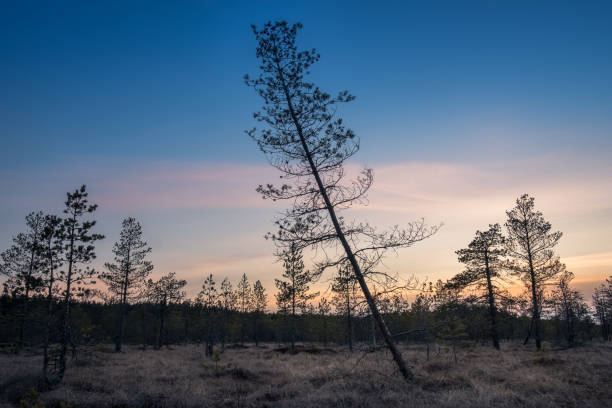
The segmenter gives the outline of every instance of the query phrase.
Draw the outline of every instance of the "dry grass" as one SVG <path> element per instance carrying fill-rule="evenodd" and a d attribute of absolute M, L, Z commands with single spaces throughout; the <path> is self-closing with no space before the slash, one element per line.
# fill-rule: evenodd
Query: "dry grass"
<path fill-rule="evenodd" d="M 61 402 L 77 407 L 383 407 L 563 407 L 595 407 L 612 406 L 612 344 L 599 344 L 573 349 L 538 353 L 518 345 L 505 344 L 502 353 L 483 347 L 460 351 L 456 365 L 451 354 L 443 351 L 427 362 L 422 347 L 416 346 L 403 349 L 416 375 L 415 383 L 407 384 L 398 375 L 386 351 L 348 354 L 341 348 L 291 354 L 275 351 L 273 346 L 229 349 L 216 362 L 204 356 L 203 346 L 187 345 L 158 351 L 127 348 L 125 353 L 116 354 L 99 347 L 87 353 L 83 352 L 77 361 L 72 363 L 61 386 L 41 393 L 40 398 L 48 407 L 59 406 Z M 17 404 L 30 389 L 39 387 L 41 356 L 0 355 L 0 405 L 10 403 Z"/>

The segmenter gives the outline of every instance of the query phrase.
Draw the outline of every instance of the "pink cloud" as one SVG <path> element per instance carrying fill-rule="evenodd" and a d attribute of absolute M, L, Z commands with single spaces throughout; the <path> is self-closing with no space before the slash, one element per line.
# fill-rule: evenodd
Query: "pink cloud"
<path fill-rule="evenodd" d="M 612 263 L 606 243 L 612 231 L 609 215 L 612 208 L 612 164 L 551 156 L 494 164 L 478 163 L 411 162 L 374 165 L 375 181 L 369 196 L 369 206 L 358 206 L 346 215 L 369 219 L 381 226 L 399 224 L 424 216 L 431 223 L 445 222 L 445 227 L 435 236 L 387 260 L 386 264 L 392 272 L 432 279 L 447 279 L 460 270 L 454 251 L 467 245 L 476 230 L 495 222 L 504 222 L 505 214 L 519 195 L 525 192 L 535 195 L 537 207 L 565 234 L 558 252 L 576 274 L 576 283 L 585 287 L 611 273 Z M 173 215 L 186 210 L 203 210 L 199 217 L 214 216 L 211 209 L 264 210 L 270 221 L 276 211 L 289 205 L 263 200 L 254 190 L 260 184 L 280 181 L 276 170 L 266 165 L 259 166 L 229 163 L 108 163 L 100 161 L 47 172 L 38 172 L 27 180 L 7 187 L 7 207 L 20 216 L 31 205 L 49 210 L 61 206 L 64 192 L 87 181 L 92 199 L 109 218 L 144 213 L 149 213 L 149 229 L 167 232 L 153 249 L 160 274 L 174 269 L 190 281 L 190 292 L 196 290 L 204 274 L 213 273 L 220 279 L 227 275 L 233 279 L 246 271 L 251 279 L 261 279 L 269 290 L 282 269 L 272 261 L 270 245 L 261 244 L 262 235 L 273 227 L 267 220 L 258 219 L 256 232 L 252 225 L 233 225 L 231 231 L 221 238 L 219 231 L 207 230 L 204 225 L 188 225 L 168 231 L 167 226 L 175 222 Z M 359 166 L 350 164 L 348 173 L 357 173 Z M 597 227 L 583 229 L 587 220 Z M 164 221 L 155 221 L 156 214 L 162 213 Z M 243 248 L 253 248 L 248 254 Z"/>
<path fill-rule="evenodd" d="M 263 207 L 267 205 L 255 191 L 256 186 L 274 178 L 273 172 L 267 167 L 224 164 L 204 164 L 200 165 L 190 164 L 153 164 L 144 169 L 128 172 L 120 177 L 102 180 L 98 190 L 99 202 L 107 208 L 116 209 L 195 209 L 218 208 L 244 208 Z"/>

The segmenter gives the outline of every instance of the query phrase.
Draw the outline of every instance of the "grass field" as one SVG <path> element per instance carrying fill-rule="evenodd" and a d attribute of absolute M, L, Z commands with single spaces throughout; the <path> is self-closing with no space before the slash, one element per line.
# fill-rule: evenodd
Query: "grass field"
<path fill-rule="evenodd" d="M 537 353 L 532 348 L 513 344 L 502 344 L 502 353 L 485 346 L 458 351 L 456 364 L 452 353 L 436 347 L 427 362 L 423 346 L 404 347 L 403 352 L 416 374 L 415 382 L 409 385 L 400 378 L 386 351 L 348 353 L 342 348 L 303 348 L 295 355 L 284 352 L 271 345 L 229 348 L 216 360 L 205 357 L 203 347 L 194 345 L 174 346 L 169 349 L 145 351 L 130 347 L 118 354 L 111 352 L 111 346 L 102 345 L 83 352 L 70 365 L 63 383 L 55 389 L 45 390 L 40 386 L 41 355 L 0 355 L 0 391 L 1 405 L 32 406 L 41 401 L 48 407 L 60 406 L 85 407 L 431 407 L 612 407 L 612 344 L 597 343 L 574 349 L 556 350 L 550 349 Z"/>

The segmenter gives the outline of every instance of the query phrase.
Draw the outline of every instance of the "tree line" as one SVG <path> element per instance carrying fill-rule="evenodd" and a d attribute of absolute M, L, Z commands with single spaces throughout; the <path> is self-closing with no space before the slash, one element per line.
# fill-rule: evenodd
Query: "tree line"
<path fill-rule="evenodd" d="M 118 353 L 125 342 L 158 348 L 183 342 L 201 342 L 207 355 L 212 356 L 214 348 L 264 342 L 286 343 L 294 353 L 298 342 L 311 342 L 345 344 L 350 352 L 358 343 L 375 349 L 384 337 L 348 263 L 337 265 L 327 293 L 313 292 L 310 287 L 321 275 L 305 268 L 302 251 L 293 245 L 279 254 L 283 262 L 283 274 L 275 282 L 275 311 L 270 310 L 267 292 L 259 280 L 251 284 L 245 272 L 236 283 L 224 278 L 218 285 L 212 273 L 205 277 L 200 292 L 193 299 L 187 299 L 184 289 L 187 283 L 172 272 L 154 280 L 149 277 L 154 267 L 149 259 L 152 249 L 144 239 L 141 224 L 132 217 L 123 220 L 119 239 L 113 246 L 113 261 L 105 263 L 103 271 L 95 271 L 90 264 L 96 256 L 94 243 L 104 237 L 91 231 L 97 222 L 89 219 L 98 206 L 89 204 L 86 186 L 67 194 L 63 217 L 34 212 L 26 216 L 26 231 L 15 236 L 11 247 L 1 254 L 0 270 L 4 276 L 0 321 L 0 337 L 3 344 L 12 344 L 17 352 L 26 347 L 42 347 L 44 376 L 50 384 L 58 383 L 64 375 L 67 355 L 76 353 L 79 345 L 112 342 Z M 534 198 L 524 195 L 516 200 L 514 208 L 506 212 L 506 236 L 498 223 L 478 232 L 466 248 L 457 251 L 458 260 L 466 269 L 448 280 L 401 286 L 394 279 L 378 280 L 371 276 L 372 296 L 394 340 L 427 344 L 427 356 L 431 345 L 448 344 L 454 348 L 489 341 L 499 350 L 501 340 L 534 338 L 539 349 L 544 339 L 574 345 L 598 336 L 609 341 L 612 310 L 612 277 L 595 289 L 591 308 L 579 292 L 571 288 L 572 274 L 552 251 L 561 237 L 534 207 Z M 524 292 L 513 296 L 507 289 L 516 279 L 524 285 Z M 96 280 L 106 284 L 102 291 Z"/>

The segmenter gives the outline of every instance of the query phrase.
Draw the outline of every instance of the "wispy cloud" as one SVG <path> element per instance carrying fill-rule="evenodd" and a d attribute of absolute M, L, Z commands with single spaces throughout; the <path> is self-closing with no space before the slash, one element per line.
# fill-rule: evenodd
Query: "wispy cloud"
<path fill-rule="evenodd" d="M 260 279 L 270 288 L 281 269 L 274 262 L 269 245 L 251 244 L 268 230 L 268 219 L 261 221 L 262 213 L 271 220 L 275 211 L 287 205 L 263 200 L 255 191 L 256 185 L 278 181 L 279 174 L 271 167 L 229 163 L 113 163 L 100 160 L 69 167 L 15 175 L 0 182 L 6 206 L 1 221 L 5 226 L 22 217 L 24 208 L 44 208 L 51 202 L 61 206 L 62 193 L 85 182 L 89 185 L 92 199 L 100 205 L 100 226 L 105 224 L 104 214 L 112 215 L 114 226 L 119 216 L 147 214 L 147 229 L 164 234 L 155 247 L 159 273 L 174 270 L 187 277 L 194 291 L 201 277 L 208 273 L 235 278 L 246 271 L 253 280 Z M 445 226 L 435 237 L 387 261 L 388 268 L 400 273 L 446 279 L 460 270 L 454 251 L 467 245 L 475 230 L 505 219 L 504 211 L 512 207 L 514 199 L 525 192 L 535 195 L 539 209 L 565 233 L 562 256 L 569 267 L 577 272 L 576 281 L 588 285 L 612 272 L 612 253 L 601 245 L 612 233 L 612 225 L 606 217 L 612 208 L 612 164 L 605 162 L 579 161 L 557 156 L 548 156 L 498 164 L 423 162 L 383 163 L 374 166 L 375 183 L 369 195 L 369 205 L 357 207 L 354 215 L 371 219 L 376 224 L 394 225 L 423 216 L 433 223 L 446 222 Z M 192 228 L 186 223 L 184 213 L 195 210 L 199 217 L 212 217 L 217 209 L 240 212 L 244 218 L 227 227 L 233 220 L 218 220 L 215 225 L 230 232 L 221 237 L 221 229 L 210 230 L 201 224 Z M 579 229 L 580 223 L 588 218 L 600 227 L 588 230 L 592 245 L 584 244 L 584 231 Z M 351 164 L 349 173 L 356 173 L 360 167 Z M 253 248 L 249 251 L 236 250 L 237 246 Z M 182 225 L 175 225 L 180 217 Z"/>

